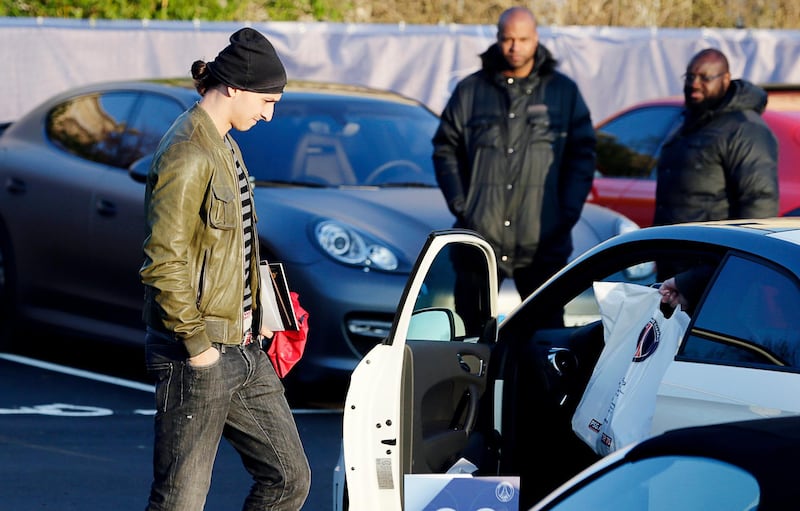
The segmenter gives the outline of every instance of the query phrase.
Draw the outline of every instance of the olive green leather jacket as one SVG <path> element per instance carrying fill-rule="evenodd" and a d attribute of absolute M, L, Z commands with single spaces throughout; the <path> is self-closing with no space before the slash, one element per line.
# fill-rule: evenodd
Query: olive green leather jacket
<path fill-rule="evenodd" d="M 155 154 L 148 176 L 145 194 L 145 240 L 143 245 L 145 260 L 140 272 L 145 291 L 143 318 L 148 327 L 184 343 L 190 357 L 209 349 L 211 343 L 240 344 L 243 336 L 243 302 L 244 288 L 242 208 L 237 174 L 230 149 L 220 136 L 210 116 L 196 104 L 178 118 L 163 138 Z M 250 271 L 255 313 L 258 306 L 258 243 L 254 242 Z M 231 140 L 239 161 L 243 162 L 238 146 Z M 254 313 L 254 325 L 258 324 Z"/>

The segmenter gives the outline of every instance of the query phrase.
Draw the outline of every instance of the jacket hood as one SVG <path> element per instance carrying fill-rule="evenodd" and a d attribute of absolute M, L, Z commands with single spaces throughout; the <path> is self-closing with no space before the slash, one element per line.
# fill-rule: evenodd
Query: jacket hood
<path fill-rule="evenodd" d="M 508 64 L 498 44 L 494 43 L 485 51 L 480 55 L 483 71 L 492 74 L 501 72 L 510 69 Z M 557 65 L 557 61 L 548 49 L 540 43 L 537 47 L 534 57 L 534 67 L 531 74 L 537 74 L 544 75 L 552 73 Z"/>
<path fill-rule="evenodd" d="M 718 112 L 753 110 L 760 114 L 765 110 L 768 98 L 765 90 L 747 81 L 739 79 L 740 80 L 732 80 L 727 93 L 726 98 L 720 107 Z"/>

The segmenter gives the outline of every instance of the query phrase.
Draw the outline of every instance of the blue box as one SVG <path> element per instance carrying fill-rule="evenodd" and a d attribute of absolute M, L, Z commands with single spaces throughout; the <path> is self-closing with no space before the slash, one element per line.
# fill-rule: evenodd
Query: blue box
<path fill-rule="evenodd" d="M 520 485 L 518 476 L 484 476 L 474 477 L 468 474 L 406 474 L 404 480 L 404 511 L 519 511 L 519 489 Z"/>

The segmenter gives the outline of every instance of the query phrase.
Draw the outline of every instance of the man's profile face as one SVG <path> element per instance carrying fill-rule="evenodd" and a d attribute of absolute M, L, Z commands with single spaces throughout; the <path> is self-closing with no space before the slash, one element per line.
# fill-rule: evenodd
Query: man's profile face
<path fill-rule="evenodd" d="M 268 122 L 272 120 L 276 104 L 282 97 L 281 93 L 276 94 L 262 93 L 240 90 L 236 90 L 231 114 L 231 126 L 239 131 L 247 131 L 261 120 Z"/>
<path fill-rule="evenodd" d="M 726 94 L 730 81 L 730 74 L 726 71 L 724 62 L 712 55 L 705 55 L 693 59 L 687 67 L 684 84 L 684 94 L 686 107 L 692 110 L 703 110 L 717 103 Z"/>

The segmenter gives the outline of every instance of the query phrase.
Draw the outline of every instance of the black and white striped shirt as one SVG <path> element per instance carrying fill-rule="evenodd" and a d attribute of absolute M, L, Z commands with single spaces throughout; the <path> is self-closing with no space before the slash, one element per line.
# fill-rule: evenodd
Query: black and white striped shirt
<path fill-rule="evenodd" d="M 248 177 L 243 164 L 239 160 L 230 140 L 226 135 L 225 140 L 232 153 L 238 177 L 241 203 L 243 216 L 243 226 L 244 258 L 243 262 L 244 266 L 244 288 L 243 307 L 245 320 L 243 325 L 244 333 L 248 332 L 252 325 L 252 307 L 253 303 L 252 290 L 250 286 L 251 266 L 250 262 L 252 257 L 253 251 L 254 236 L 253 227 L 253 206 Z"/>

